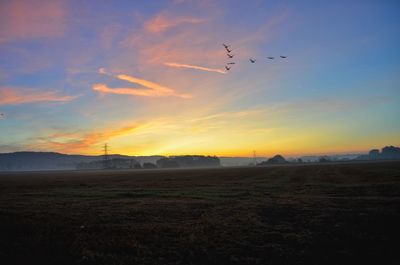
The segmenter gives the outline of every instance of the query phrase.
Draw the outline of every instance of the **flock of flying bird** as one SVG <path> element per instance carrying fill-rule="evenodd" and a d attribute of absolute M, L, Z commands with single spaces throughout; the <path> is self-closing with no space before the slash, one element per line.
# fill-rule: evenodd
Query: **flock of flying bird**
<path fill-rule="evenodd" d="M 226 54 L 229 59 L 233 59 L 233 58 L 235 55 L 231 53 L 233 50 L 229 48 L 230 46 L 224 43 L 225 44 L 222 44 L 225 49 L 227 53 Z M 234 62 L 227 62 L 225 66 L 226 71 L 228 71 L 231 69 L 232 65 L 237 64 Z M 253 58 L 249 58 L 249 60 L 251 63 L 255 63 L 256 61 L 257 60 Z M 0 112 L 0 119 L 4 119 L 5 118 L 5 114 Z M 269 57 L 265 57 L 270 60 L 274 60 L 275 58 L 270 56 Z M 279 57 L 283 59 L 287 58 L 287 56 L 280 55 Z"/>
<path fill-rule="evenodd" d="M 235 55 L 231 53 L 232 51 L 233 50 L 229 48 L 230 46 L 224 43 L 225 44 L 222 44 L 225 49 L 227 53 L 225 54 L 229 57 L 228 58 L 232 59 Z M 232 66 L 229 65 L 235 65 L 235 62 L 227 62 L 225 66 L 226 71 L 228 71 L 230 70 Z M 249 60 L 251 63 L 255 63 L 256 61 L 257 60 L 253 58 L 249 58 Z M 267 59 L 272 60 L 276 59 L 275 58 L 275 57 L 268 56 Z M 279 57 L 286 60 L 287 56 L 280 55 Z"/>

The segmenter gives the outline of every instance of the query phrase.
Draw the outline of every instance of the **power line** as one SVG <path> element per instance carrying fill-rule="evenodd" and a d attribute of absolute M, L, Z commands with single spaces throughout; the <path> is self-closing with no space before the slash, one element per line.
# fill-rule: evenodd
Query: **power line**
<path fill-rule="evenodd" d="M 105 143 L 103 149 L 103 165 L 104 169 L 108 169 L 109 167 L 109 162 L 108 145 L 109 144 Z"/>

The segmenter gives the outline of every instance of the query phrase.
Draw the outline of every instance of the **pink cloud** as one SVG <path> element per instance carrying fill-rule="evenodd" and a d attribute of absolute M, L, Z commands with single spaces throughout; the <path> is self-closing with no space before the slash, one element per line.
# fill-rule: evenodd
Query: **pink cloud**
<path fill-rule="evenodd" d="M 157 83 L 151 81 L 125 74 L 121 74 L 113 76 L 114 75 L 109 74 L 105 68 L 100 68 L 98 71 L 99 74 L 109 75 L 121 80 L 127 81 L 128 83 L 138 84 L 146 88 L 110 88 L 105 84 L 98 83 L 93 85 L 92 89 L 101 93 L 127 95 L 141 96 L 150 97 L 173 96 L 184 98 L 189 98 L 193 97 L 189 94 L 181 94 L 177 92 L 173 89 Z"/>
<path fill-rule="evenodd" d="M 174 94 L 175 92 L 174 90 L 165 86 L 143 79 L 124 74 L 121 74 L 116 76 L 118 79 L 126 81 L 133 83 L 139 84 L 143 86 L 147 87 L 158 93 L 163 94 Z"/>
<path fill-rule="evenodd" d="M 58 132 L 42 137 L 34 139 L 37 142 L 32 145 L 28 147 L 36 149 L 41 148 L 46 148 L 43 150 L 53 150 L 61 152 L 72 153 L 79 153 L 83 152 L 85 153 L 96 145 L 103 143 L 113 138 L 131 133 L 133 133 L 140 128 L 140 124 L 135 123 L 128 126 L 121 127 L 117 128 L 107 129 L 100 129 L 83 133 L 69 132 Z"/>
<path fill-rule="evenodd" d="M 54 0 L 35 1 L 23 0 L 13 0 L 11 1 L 2 1 L 0 4 L 0 42 L 36 38 L 47 38 L 60 37 L 64 36 L 65 30 L 65 22 L 66 10 L 62 1 Z"/>
<path fill-rule="evenodd" d="M 71 96 L 66 96 L 60 95 L 55 91 L 41 91 L 27 90 L 21 91 L 20 89 L 12 88 L 0 88 L 0 105 L 13 105 L 30 103 L 49 102 L 64 102 L 71 101 L 77 97 Z"/>
<path fill-rule="evenodd" d="M 102 93 L 108 94 L 127 95 L 140 96 L 153 97 L 158 96 L 162 96 L 162 94 L 157 92 L 153 90 L 138 88 L 110 88 L 105 84 L 99 83 L 92 86 L 93 90 Z"/>
<path fill-rule="evenodd" d="M 213 72 L 224 74 L 227 72 L 221 69 L 209 68 L 201 66 L 193 65 L 184 64 L 169 62 L 166 63 L 163 64 L 170 67 L 181 68 L 186 68 L 200 70 L 204 71 Z"/>

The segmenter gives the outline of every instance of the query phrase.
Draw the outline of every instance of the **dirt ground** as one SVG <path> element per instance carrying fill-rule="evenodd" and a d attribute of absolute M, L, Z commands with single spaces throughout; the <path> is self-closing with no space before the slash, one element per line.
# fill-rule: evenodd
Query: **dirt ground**
<path fill-rule="evenodd" d="M 281 264 L 398 264 L 400 257 L 400 162 L 275 166 L 255 168 L 229 168 L 207 169 L 106 171 L 38 172 L 0 172 L 0 259 L 3 264 Z"/>

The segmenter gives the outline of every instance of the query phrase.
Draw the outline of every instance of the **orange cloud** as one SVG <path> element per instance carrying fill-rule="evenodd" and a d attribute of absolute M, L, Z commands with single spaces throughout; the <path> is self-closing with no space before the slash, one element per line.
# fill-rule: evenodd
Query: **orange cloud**
<path fill-rule="evenodd" d="M 146 23 L 145 25 L 145 29 L 150 32 L 152 33 L 156 33 L 165 31 L 171 28 L 178 26 L 182 24 L 197 24 L 202 23 L 207 21 L 206 19 L 187 17 L 183 17 L 179 18 L 175 17 L 169 17 L 163 13 L 157 15 Z"/>
<path fill-rule="evenodd" d="M 146 87 L 148 89 L 138 88 L 110 88 L 105 84 L 94 84 L 92 88 L 96 91 L 103 93 L 126 95 L 145 96 L 150 97 L 171 96 L 175 96 L 183 98 L 189 98 L 192 96 L 189 94 L 182 94 L 178 93 L 173 89 L 167 87 L 144 79 L 139 78 L 124 74 L 121 74 L 114 76 L 115 78 Z M 97 71 L 101 74 L 108 74 L 105 68 L 101 68 Z"/>
<path fill-rule="evenodd" d="M 161 94 L 174 94 L 175 92 L 174 90 L 169 88 L 150 81 L 123 74 L 121 74 L 116 76 L 118 79 L 126 81 L 133 83 L 139 84 L 141 85 L 149 88 L 156 92 L 158 92 Z"/>
<path fill-rule="evenodd" d="M 162 94 L 155 92 L 157 91 L 147 89 L 135 88 L 110 88 L 105 84 L 98 83 L 98 84 L 93 85 L 93 90 L 97 91 L 101 93 L 112 94 L 125 95 L 144 96 L 151 97 L 162 96 Z"/>
<path fill-rule="evenodd" d="M 46 148 L 48 150 L 55 150 L 61 152 L 72 153 L 77 152 L 81 152 L 85 153 L 96 145 L 101 144 L 115 137 L 126 135 L 135 131 L 140 127 L 138 124 L 134 124 L 134 125 L 122 127 L 117 129 L 112 129 L 106 130 L 99 132 L 89 132 L 84 134 L 65 132 L 57 132 L 52 134 L 45 137 L 38 138 L 36 143 L 32 147 L 38 146 L 42 148 Z"/>
<path fill-rule="evenodd" d="M 71 101 L 77 97 L 71 96 L 63 96 L 59 95 L 54 91 L 38 91 L 28 90 L 20 91 L 14 88 L 0 88 L 0 105 L 11 105 L 28 103 L 49 102 L 64 102 Z"/>
<path fill-rule="evenodd" d="M 63 2 L 55 0 L 40 1 L 40 5 L 36 1 L 22 0 L 14 0 L 10 1 L 2 1 L 0 4 L 0 23 L 2 26 L 0 30 L 0 42 L 24 39 L 39 38 L 60 37 L 64 36 L 65 28 L 65 23 L 66 9 Z"/>
<path fill-rule="evenodd" d="M 164 64 L 164 65 L 172 67 L 181 68 L 186 68 L 200 70 L 204 71 L 215 72 L 223 74 L 227 74 L 225 73 L 227 72 L 221 69 L 209 68 L 200 66 L 184 64 L 169 62 L 165 63 Z"/>

